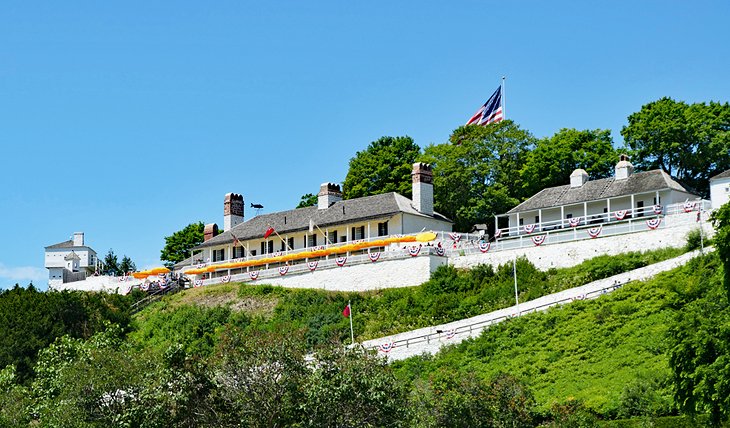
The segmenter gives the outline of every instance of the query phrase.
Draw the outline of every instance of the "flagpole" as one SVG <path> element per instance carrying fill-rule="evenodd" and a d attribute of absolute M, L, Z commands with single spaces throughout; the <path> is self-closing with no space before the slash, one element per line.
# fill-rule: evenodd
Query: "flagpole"
<path fill-rule="evenodd" d="M 348 299 L 348 308 L 350 309 L 349 320 L 350 318 L 351 337 L 351 342 L 354 346 L 354 335 L 353 324 L 352 320 L 353 314 L 350 301 Z"/>
<path fill-rule="evenodd" d="M 501 89 L 502 94 L 501 99 L 502 103 L 502 111 L 503 119 L 506 120 L 506 105 L 505 98 L 506 100 L 505 93 L 505 83 L 506 77 L 502 75 L 502 91 Z"/>

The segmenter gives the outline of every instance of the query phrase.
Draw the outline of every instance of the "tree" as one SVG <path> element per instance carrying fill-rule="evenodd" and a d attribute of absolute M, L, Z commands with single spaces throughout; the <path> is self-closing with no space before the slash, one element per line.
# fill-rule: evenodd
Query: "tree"
<path fill-rule="evenodd" d="M 189 257 L 191 249 L 203 242 L 204 238 L 204 226 L 201 221 L 196 223 L 191 223 L 181 230 L 173 233 L 172 235 L 165 237 L 165 245 L 161 252 L 160 259 L 165 262 L 164 265 L 170 267 L 179 262 L 184 260 Z"/>
<path fill-rule="evenodd" d="M 716 230 L 716 234 L 714 238 L 715 245 L 720 259 L 724 266 L 724 286 L 728 297 L 730 300 L 730 203 L 726 203 L 717 210 L 712 213 L 711 220 Z"/>
<path fill-rule="evenodd" d="M 119 271 L 123 274 L 136 271 L 136 266 L 135 264 L 128 256 L 124 255 L 121 262 L 119 264 Z"/>
<path fill-rule="evenodd" d="M 730 104 L 717 102 L 688 104 L 666 97 L 642 106 L 641 111 L 631 114 L 628 118 L 628 124 L 621 131 L 627 145 L 633 152 L 635 165 L 642 169 L 653 169 L 660 168 L 696 190 L 703 195 L 709 194 L 709 177 L 730 168 Z"/>
<path fill-rule="evenodd" d="M 307 194 L 301 196 L 301 197 L 300 201 L 296 207 L 297 209 L 302 208 L 313 206 L 316 206 L 318 203 L 318 196 L 311 193 L 307 193 Z"/>
<path fill-rule="evenodd" d="M 525 163 L 528 152 L 534 143 L 534 137 L 510 120 L 506 120 L 499 123 L 486 126 L 464 126 L 455 130 L 450 137 L 451 144 L 429 145 L 419 160 L 432 164 L 433 168 L 434 200 L 435 209 L 453 220 L 455 231 L 467 231 L 476 223 L 492 224 L 493 215 L 505 212 L 518 204 L 525 196 L 520 175 L 520 171 Z"/>
<path fill-rule="evenodd" d="M 106 255 L 103 260 L 103 272 L 110 275 L 120 275 L 121 271 L 119 266 L 117 257 L 114 253 L 112 249 L 110 249 Z"/>
<path fill-rule="evenodd" d="M 391 137 L 385 136 L 369 144 L 366 150 L 357 152 L 355 156 L 350 159 L 348 172 L 344 182 L 343 199 L 349 199 L 391 192 L 397 192 L 410 198 L 412 194 L 411 176 L 412 166 L 420 152 L 419 146 L 409 137 Z"/>
<path fill-rule="evenodd" d="M 564 128 L 550 138 L 544 138 L 537 141 L 535 147 L 527 156 L 525 164 L 520 172 L 525 194 L 532 195 L 547 187 L 569 184 L 572 171 L 579 168 L 584 169 L 592 180 L 611 176 L 618 157 L 617 151 L 613 147 L 613 142 L 609 130 L 580 130 Z"/>

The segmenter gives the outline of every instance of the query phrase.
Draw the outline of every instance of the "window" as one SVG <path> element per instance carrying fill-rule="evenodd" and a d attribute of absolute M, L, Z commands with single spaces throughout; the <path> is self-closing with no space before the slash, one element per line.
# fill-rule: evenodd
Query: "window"
<path fill-rule="evenodd" d="M 266 245 L 265 241 L 262 241 L 260 244 L 261 255 L 266 253 Z"/>
<path fill-rule="evenodd" d="M 573 214 L 572 213 L 568 213 L 566 216 L 567 219 L 571 219 L 573 216 Z"/>
<path fill-rule="evenodd" d="M 341 236 L 340 238 L 340 242 L 343 243 L 347 241 L 347 237 L 345 236 Z"/>
<path fill-rule="evenodd" d="M 639 213 L 636 215 L 640 217 L 645 215 L 643 210 L 644 206 L 644 201 L 638 201 L 637 204 L 637 208 L 639 212 Z"/>
<path fill-rule="evenodd" d="M 256 256 L 257 252 L 256 250 L 251 250 L 251 256 Z"/>
<path fill-rule="evenodd" d="M 284 240 L 281 240 L 280 243 L 280 250 L 278 251 L 285 251 L 286 249 L 286 244 Z"/>
<path fill-rule="evenodd" d="M 308 240 L 309 238 L 308 245 L 308 246 L 312 247 L 317 246 L 317 235 L 315 234 L 311 234 L 313 235 L 309 235 Z"/>
<path fill-rule="evenodd" d="M 352 227 L 352 235 L 351 239 L 353 240 L 364 239 L 364 233 L 365 229 L 364 225 L 359 227 Z"/>
<path fill-rule="evenodd" d="M 378 223 L 378 236 L 384 236 L 388 235 L 388 221 L 382 223 Z"/>
<path fill-rule="evenodd" d="M 540 216 L 538 215 L 539 216 L 535 216 L 535 220 L 534 223 L 536 224 L 540 223 Z"/>
<path fill-rule="evenodd" d="M 603 208 L 603 213 L 608 213 L 608 208 L 606 207 Z"/>
<path fill-rule="evenodd" d="M 524 218 L 520 218 L 519 221 L 519 225 L 522 226 L 524 225 Z"/>
<path fill-rule="evenodd" d="M 337 231 L 332 231 L 328 233 L 328 239 L 330 243 L 334 243 L 333 244 L 338 242 L 338 235 Z"/>
<path fill-rule="evenodd" d="M 289 237 L 287 241 L 288 243 L 289 249 L 293 250 L 294 248 L 294 239 L 292 236 L 290 239 Z"/>
<path fill-rule="evenodd" d="M 268 242 L 268 253 L 273 253 L 274 251 L 274 242 L 275 241 L 271 240 L 269 241 Z"/>

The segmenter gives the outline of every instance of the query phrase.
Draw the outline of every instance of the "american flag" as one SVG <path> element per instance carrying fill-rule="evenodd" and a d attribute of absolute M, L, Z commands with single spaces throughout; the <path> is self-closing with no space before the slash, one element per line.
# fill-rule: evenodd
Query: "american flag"
<path fill-rule="evenodd" d="M 502 105 L 502 96 L 501 85 L 492 95 L 483 106 L 481 106 L 473 116 L 469 120 L 466 125 L 474 124 L 483 126 L 492 123 L 498 122 L 504 119 Z"/>

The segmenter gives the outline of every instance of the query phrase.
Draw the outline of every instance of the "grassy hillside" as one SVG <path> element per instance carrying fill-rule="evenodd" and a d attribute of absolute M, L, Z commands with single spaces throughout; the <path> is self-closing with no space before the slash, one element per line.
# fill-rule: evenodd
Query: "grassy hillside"
<path fill-rule="evenodd" d="M 514 289 L 511 264 L 494 268 L 482 266 L 464 272 L 450 267 L 442 267 L 435 272 L 430 280 L 421 286 L 360 293 L 343 293 L 314 290 L 296 290 L 264 285 L 226 284 L 188 290 L 151 305 L 136 316 L 135 329 L 131 336 L 137 343 L 161 349 L 175 343 L 181 343 L 190 351 L 206 354 L 212 350 L 217 334 L 225 324 L 230 323 L 251 330 L 302 332 L 310 347 L 332 342 L 349 342 L 349 323 L 340 313 L 348 301 L 352 301 L 355 337 L 359 341 L 469 317 L 514 305 Z M 541 272 L 524 259 L 518 261 L 517 269 L 521 302 L 657 262 L 680 254 L 682 250 L 664 249 L 645 253 L 630 253 L 614 257 L 600 256 L 568 269 L 557 269 Z"/>
<path fill-rule="evenodd" d="M 651 281 L 632 283 L 613 293 L 591 301 L 583 301 L 505 322 L 489 329 L 480 337 L 446 349 L 434 357 L 415 357 L 394 365 L 399 376 L 409 384 L 417 380 L 427 380 L 444 373 L 451 373 L 455 376 L 474 374 L 487 380 L 504 371 L 525 382 L 534 395 L 538 407 L 545 413 L 556 404 L 576 400 L 605 418 L 626 417 L 639 414 L 666 415 L 675 412 L 672 393 L 672 371 L 669 358 L 671 345 L 669 332 L 686 302 L 703 296 L 706 290 L 721 289 L 722 267 L 715 255 L 693 260 L 684 267 L 660 275 Z"/>

